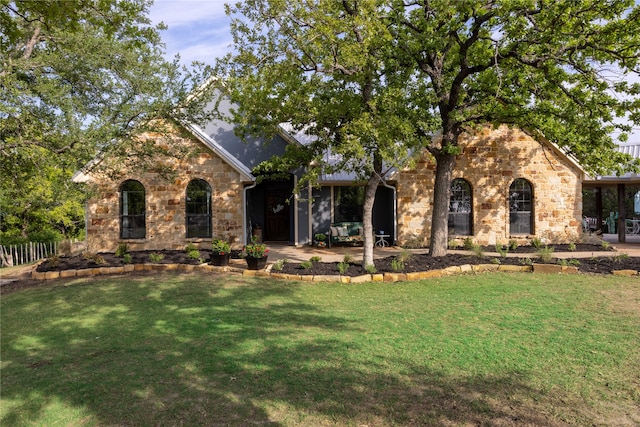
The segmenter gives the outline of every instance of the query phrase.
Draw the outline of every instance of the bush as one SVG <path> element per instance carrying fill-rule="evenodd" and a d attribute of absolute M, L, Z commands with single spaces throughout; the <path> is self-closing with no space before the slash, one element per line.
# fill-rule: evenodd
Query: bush
<path fill-rule="evenodd" d="M 132 258 L 131 254 L 127 253 L 126 252 L 123 256 L 123 262 L 126 264 L 131 264 L 132 262 Z"/>
<path fill-rule="evenodd" d="M 272 270 L 277 271 L 282 271 L 284 266 L 284 264 L 288 263 L 288 260 L 286 259 L 281 259 L 273 263 L 272 268 Z"/>
<path fill-rule="evenodd" d="M 337 267 L 340 274 L 345 274 L 349 266 L 349 264 L 345 262 L 341 262 L 337 264 Z"/>
<path fill-rule="evenodd" d="M 313 264 L 311 261 L 305 261 L 300 264 L 300 265 L 304 270 L 312 268 Z"/>
<path fill-rule="evenodd" d="M 161 253 L 157 253 L 155 252 L 149 254 L 149 258 L 152 263 L 156 263 L 162 261 L 162 260 L 164 257 L 165 256 Z"/>
<path fill-rule="evenodd" d="M 128 253 L 128 245 L 125 243 L 120 243 L 117 248 L 114 255 L 117 257 L 122 257 L 126 254 Z"/>
<path fill-rule="evenodd" d="M 321 261 L 323 259 L 319 256 L 312 256 L 309 261 L 311 261 L 313 263 L 317 263 Z"/>
<path fill-rule="evenodd" d="M 547 263 L 551 262 L 554 249 L 553 247 L 544 246 L 544 247 L 539 248 L 536 252 L 540 261 L 546 263 Z"/>
<path fill-rule="evenodd" d="M 405 266 L 404 262 L 396 258 L 391 261 L 391 267 L 394 272 L 396 272 L 404 270 Z"/>
<path fill-rule="evenodd" d="M 495 248 L 497 253 L 503 258 L 505 258 L 509 250 L 508 246 L 505 246 L 500 244 L 496 244 Z"/>

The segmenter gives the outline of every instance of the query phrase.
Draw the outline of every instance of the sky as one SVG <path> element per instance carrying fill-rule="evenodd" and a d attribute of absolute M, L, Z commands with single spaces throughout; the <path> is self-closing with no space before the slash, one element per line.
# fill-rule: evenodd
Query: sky
<path fill-rule="evenodd" d="M 180 55 L 181 63 L 187 66 L 194 61 L 198 61 L 213 65 L 216 57 L 222 57 L 231 50 L 230 20 L 225 13 L 225 2 L 231 2 L 228 0 L 156 0 L 151 8 L 149 16 L 154 24 L 164 22 L 169 28 L 160 34 L 166 46 L 166 53 L 168 58 L 173 58 L 176 54 Z"/>
<path fill-rule="evenodd" d="M 180 60 L 183 65 L 188 66 L 193 62 L 197 61 L 212 65 L 217 57 L 222 57 L 231 50 L 232 39 L 230 33 L 230 19 L 225 13 L 225 3 L 232 3 L 237 0 L 156 0 L 150 9 L 149 17 L 155 25 L 163 21 L 169 28 L 160 34 L 166 46 L 166 57 L 171 60 L 176 54 L 180 54 Z M 640 128 L 634 128 L 634 132 L 629 136 L 629 143 L 640 144 Z"/>

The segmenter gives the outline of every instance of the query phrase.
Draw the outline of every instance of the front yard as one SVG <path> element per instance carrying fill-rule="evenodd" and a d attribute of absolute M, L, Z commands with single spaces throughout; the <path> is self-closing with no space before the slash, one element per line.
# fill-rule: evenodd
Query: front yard
<path fill-rule="evenodd" d="M 357 285 L 304 283 L 211 274 L 159 274 L 48 281 L 34 288 L 3 294 L 1 304 L 1 425 L 6 426 L 39 425 L 340 425 L 367 426 L 460 425 L 639 425 L 640 421 L 640 280 L 632 277 L 488 273 L 395 284 L 371 283 Z"/>

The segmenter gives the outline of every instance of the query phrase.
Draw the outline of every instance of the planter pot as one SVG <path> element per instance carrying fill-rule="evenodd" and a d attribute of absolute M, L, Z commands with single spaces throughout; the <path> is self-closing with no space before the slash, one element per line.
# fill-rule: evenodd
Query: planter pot
<path fill-rule="evenodd" d="M 226 253 L 224 254 L 211 254 L 210 259 L 211 264 L 215 266 L 227 266 L 229 263 L 230 257 L 230 253 Z"/>
<path fill-rule="evenodd" d="M 246 257 L 246 259 L 247 265 L 249 270 L 260 270 L 265 268 L 268 256 L 265 256 L 261 258 Z"/>

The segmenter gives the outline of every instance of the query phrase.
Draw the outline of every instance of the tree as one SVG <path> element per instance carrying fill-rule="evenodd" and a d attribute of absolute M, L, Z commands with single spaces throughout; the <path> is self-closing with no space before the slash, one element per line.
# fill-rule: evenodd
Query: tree
<path fill-rule="evenodd" d="M 397 54 L 402 65 L 414 69 L 412 91 L 409 96 L 417 132 L 427 137 L 438 132 L 441 137 L 431 139 L 426 147 L 437 163 L 430 245 L 430 253 L 434 256 L 445 255 L 447 242 L 447 219 L 451 178 L 461 133 L 489 123 L 514 125 L 532 131 L 562 147 L 577 158 L 587 170 L 600 174 L 637 167 L 629 157 L 616 152 L 611 136 L 613 131 L 620 131 L 622 139 L 631 130 L 630 123 L 640 124 L 640 84 L 628 82 L 629 76 L 638 76 L 640 52 L 640 8 L 631 0 L 583 0 L 561 1 L 513 0 L 405 1 L 397 0 L 389 3 L 391 25 Z"/>
<path fill-rule="evenodd" d="M 163 59 L 159 32 L 164 26 L 151 27 L 147 14 L 150 2 L 146 0 L 83 0 L 71 2 L 49 1 L 22 1 L 0 0 L 0 41 L 3 53 L 0 74 L 0 144 L 3 194 L 0 216 L 25 221 L 39 214 L 33 211 L 60 211 L 65 202 L 62 193 L 37 208 L 32 203 L 28 217 L 14 214 L 29 205 L 27 190 L 29 185 L 60 188 L 69 187 L 68 176 L 99 154 L 121 157 L 122 162 L 137 162 L 142 165 L 151 161 L 158 149 L 150 144 L 139 144 L 139 134 L 150 131 L 158 131 L 158 119 L 195 120 L 205 101 L 205 96 L 190 103 L 184 102 L 195 85 L 200 85 L 204 78 L 201 74 L 182 73 L 176 62 L 168 62 Z M 75 195 L 77 205 L 69 216 L 51 220 L 53 227 L 59 227 L 77 214 L 81 201 Z M 21 231 L 33 228 L 28 223 L 15 224 Z M 3 220 L 2 232 L 13 224 Z"/>
<path fill-rule="evenodd" d="M 354 173 L 366 186 L 363 210 L 364 248 L 363 265 L 373 265 L 373 237 L 372 214 L 377 187 L 392 168 L 406 165 L 411 148 L 422 143 L 413 129 L 396 111 L 401 111 L 408 74 L 389 60 L 392 43 L 387 23 L 381 16 L 382 10 L 380 1 L 323 1 L 314 3 L 252 0 L 228 9 L 228 13 L 237 15 L 231 24 L 236 52 L 218 63 L 217 73 L 224 77 L 223 94 L 237 105 L 230 118 L 235 123 L 239 134 L 272 135 L 281 123 L 287 123 L 297 132 L 305 132 L 313 137 L 313 143 L 304 146 L 290 145 L 286 156 L 261 164 L 255 173 L 290 172 L 302 168 L 305 176 L 298 182 L 299 188 L 307 182 L 315 183 L 320 175 L 338 170 Z M 331 162 L 325 160 L 330 152 L 335 160 Z"/>
<path fill-rule="evenodd" d="M 316 143 L 304 149 L 303 162 L 282 162 L 279 166 L 321 164 L 317 154 L 327 150 L 341 154 L 352 170 L 362 170 L 372 185 L 376 179 L 376 161 L 384 165 L 397 149 L 400 158 L 420 141 L 437 162 L 429 253 L 433 256 L 446 255 L 448 234 L 447 223 L 451 179 L 461 135 L 483 126 L 505 124 L 521 127 L 564 148 L 588 170 L 599 174 L 639 167 L 630 157 L 617 152 L 611 134 L 618 130 L 622 140 L 633 124 L 640 125 L 640 85 L 627 80 L 639 74 L 640 10 L 632 0 L 575 0 L 570 2 L 529 0 L 355 0 L 307 2 L 252 1 L 228 10 L 240 16 L 232 24 L 236 53 L 227 57 L 221 69 L 228 80 L 230 97 L 240 105 L 233 118 L 245 132 L 258 132 L 286 122 L 317 137 Z M 365 244 L 365 262 L 370 262 L 368 248 Z"/>

